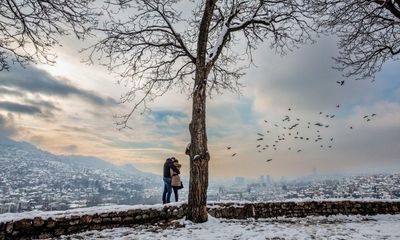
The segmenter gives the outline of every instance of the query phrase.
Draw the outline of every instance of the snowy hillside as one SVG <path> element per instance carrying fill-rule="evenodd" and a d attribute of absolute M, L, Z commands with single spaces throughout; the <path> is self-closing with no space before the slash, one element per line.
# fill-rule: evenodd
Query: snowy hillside
<path fill-rule="evenodd" d="M 32 145 L 24 142 L 18 142 L 3 138 L 0 142 L 0 213 L 27 211 L 38 209 L 43 210 L 64 210 L 70 208 L 92 206 L 103 204 L 135 204 L 156 202 L 155 197 L 152 201 L 152 192 L 159 192 L 161 177 L 150 173 L 141 172 L 131 165 L 118 166 L 94 157 L 72 156 L 59 156 L 38 149 Z"/>

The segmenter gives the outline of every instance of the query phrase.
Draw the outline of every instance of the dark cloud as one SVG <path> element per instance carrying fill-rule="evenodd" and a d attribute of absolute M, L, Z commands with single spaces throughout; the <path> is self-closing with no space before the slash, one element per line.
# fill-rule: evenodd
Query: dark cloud
<path fill-rule="evenodd" d="M 24 69 L 21 68 L 16 71 L 0 71 L 0 86 L 10 88 L 14 88 L 14 92 L 15 90 L 22 91 L 32 93 L 40 93 L 46 95 L 64 97 L 73 95 L 78 96 L 94 104 L 99 105 L 111 105 L 117 103 L 114 99 L 107 97 L 102 97 L 91 91 L 84 90 L 72 85 L 72 84 L 69 80 L 62 78 L 56 78 L 52 76 L 48 73 L 43 70 L 38 69 L 33 67 L 28 67 Z"/>
<path fill-rule="evenodd" d="M 32 115 L 36 114 L 40 114 L 42 113 L 41 109 L 35 106 L 30 105 L 26 105 L 12 102 L 5 101 L 1 101 L 3 102 L 0 102 L 0 109 L 6 110 L 10 112 L 28 114 Z"/>
<path fill-rule="evenodd" d="M 16 134 L 16 129 L 14 126 L 14 122 L 12 114 L 8 114 L 7 116 L 0 114 L 0 137 L 10 137 Z"/>
<path fill-rule="evenodd" d="M 0 108 L 9 112 L 21 114 L 36 115 L 40 115 L 43 117 L 51 117 L 54 115 L 54 111 L 61 111 L 61 109 L 55 106 L 53 102 L 42 100 L 34 100 L 26 99 L 24 103 L 18 103 L 7 101 L 0 101 Z"/>
<path fill-rule="evenodd" d="M 57 107 L 54 103 L 50 101 L 42 100 L 38 99 L 34 100 L 26 99 L 25 102 L 31 105 L 38 107 L 43 110 L 43 109 L 47 111 L 52 111 L 56 110 L 61 111 L 61 109 Z"/>

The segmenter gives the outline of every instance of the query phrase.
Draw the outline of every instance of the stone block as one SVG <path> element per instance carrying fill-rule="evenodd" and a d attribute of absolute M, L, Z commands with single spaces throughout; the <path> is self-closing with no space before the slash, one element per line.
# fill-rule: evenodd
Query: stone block
<path fill-rule="evenodd" d="M 8 233 L 12 233 L 14 228 L 13 223 L 14 222 L 10 222 L 6 224 L 5 228 L 5 232 Z"/>
<path fill-rule="evenodd" d="M 129 223 L 134 222 L 134 218 L 129 216 L 124 218 L 123 217 L 122 222 L 127 223 Z"/>
<path fill-rule="evenodd" d="M 79 226 L 71 226 L 69 227 L 68 227 L 66 232 L 69 234 L 74 233 L 80 232 L 78 231 L 80 230 Z"/>
<path fill-rule="evenodd" d="M 35 217 L 33 220 L 33 226 L 35 227 L 39 227 L 44 225 L 45 223 L 45 221 L 41 218 L 39 217 Z"/>
<path fill-rule="evenodd" d="M 70 220 L 69 223 L 69 225 L 75 225 L 79 224 L 80 220 L 78 219 L 73 219 L 75 220 Z"/>
<path fill-rule="evenodd" d="M 93 218 L 92 221 L 93 223 L 97 223 L 97 224 L 102 222 L 102 218 L 100 217 L 95 217 L 97 218 Z"/>
<path fill-rule="evenodd" d="M 48 228 L 52 228 L 56 225 L 56 221 L 51 218 L 50 218 L 46 220 L 46 227 Z"/>
<path fill-rule="evenodd" d="M 54 234 L 55 236 L 59 236 L 65 234 L 66 229 L 64 228 L 58 228 L 54 230 Z"/>
<path fill-rule="evenodd" d="M 87 215 L 85 215 L 81 217 L 80 222 L 81 223 L 87 224 L 92 222 L 93 220 L 93 216 Z"/>
<path fill-rule="evenodd" d="M 39 233 L 41 234 L 37 237 L 40 239 L 47 239 L 52 237 L 54 236 L 50 233 L 49 233 L 43 232 L 45 233 Z"/>
<path fill-rule="evenodd" d="M 30 219 L 24 219 L 14 222 L 14 228 L 17 230 L 25 229 L 33 227 L 32 226 L 32 220 Z"/>

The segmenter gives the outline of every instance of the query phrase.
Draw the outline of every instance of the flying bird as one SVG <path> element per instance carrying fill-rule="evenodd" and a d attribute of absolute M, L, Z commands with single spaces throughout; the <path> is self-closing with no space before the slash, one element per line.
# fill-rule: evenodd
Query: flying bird
<path fill-rule="evenodd" d="M 339 103 L 337 106 L 336 104 L 336 108 L 339 108 L 340 107 Z"/>
<path fill-rule="evenodd" d="M 316 123 L 314 125 L 318 126 L 322 126 L 324 125 L 320 123 Z"/>
<path fill-rule="evenodd" d="M 226 147 L 228 151 L 229 150 L 232 148 L 229 146 Z"/>
<path fill-rule="evenodd" d="M 339 86 L 343 86 L 345 82 L 344 80 L 340 81 L 335 81 L 339 84 L 341 85 Z"/>
<path fill-rule="evenodd" d="M 262 145 L 257 145 L 256 148 L 260 147 Z"/>
<path fill-rule="evenodd" d="M 297 151 L 297 152 L 301 152 L 303 150 L 300 149 L 298 150 Z"/>
<path fill-rule="evenodd" d="M 267 159 L 266 162 L 268 162 L 272 161 L 272 159 Z"/>
<path fill-rule="evenodd" d="M 370 116 L 373 117 L 377 115 L 374 113 Z"/>
<path fill-rule="evenodd" d="M 363 117 L 364 119 L 368 117 L 368 115 L 366 115 Z"/>
<path fill-rule="evenodd" d="M 291 108 L 288 108 L 288 111 L 291 111 Z"/>
<path fill-rule="evenodd" d="M 336 115 L 331 115 L 330 118 L 334 118 L 335 116 Z"/>
<path fill-rule="evenodd" d="M 295 124 L 290 127 L 287 129 L 291 130 L 295 127 L 299 125 L 300 124 Z"/>
<path fill-rule="evenodd" d="M 263 134 L 259 133 L 257 133 L 257 135 L 261 136 L 265 136 Z"/>
<path fill-rule="evenodd" d="M 258 138 L 257 141 L 259 141 L 263 140 L 263 138 Z"/>
<path fill-rule="evenodd" d="M 237 153 L 233 153 L 235 154 L 232 154 L 232 157 L 236 156 Z"/>

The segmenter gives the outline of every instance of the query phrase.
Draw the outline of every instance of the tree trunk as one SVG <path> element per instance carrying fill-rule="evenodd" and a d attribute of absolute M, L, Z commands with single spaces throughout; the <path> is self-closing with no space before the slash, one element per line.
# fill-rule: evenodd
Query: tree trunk
<path fill-rule="evenodd" d="M 205 4 L 205 8 L 199 29 L 199 35 L 197 45 L 196 67 L 195 80 L 193 94 L 192 117 L 192 121 L 189 126 L 191 136 L 190 155 L 190 176 L 189 189 L 188 208 L 187 219 L 197 223 L 206 222 L 208 219 L 207 208 L 208 168 L 208 162 L 210 158 L 207 146 L 206 121 L 206 97 L 207 77 L 206 60 L 208 36 L 209 28 L 211 19 L 215 6 L 216 0 L 207 0 Z"/>
<path fill-rule="evenodd" d="M 193 104 L 192 121 L 189 127 L 191 135 L 190 158 L 190 182 L 189 187 L 188 210 L 187 219 L 197 223 L 206 222 L 208 218 L 206 207 L 207 199 L 208 177 L 208 162 L 210 158 L 208 151 L 207 144 L 206 125 L 205 121 L 206 113 L 206 86 L 203 82 L 196 86 L 197 90 L 193 95 Z"/>

